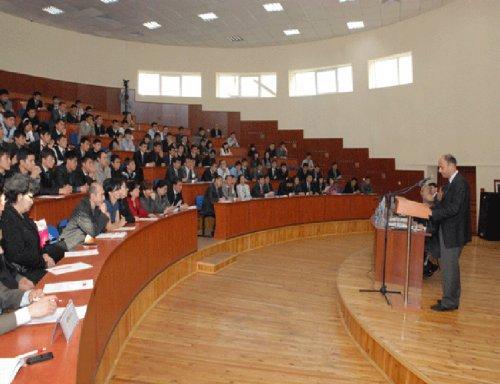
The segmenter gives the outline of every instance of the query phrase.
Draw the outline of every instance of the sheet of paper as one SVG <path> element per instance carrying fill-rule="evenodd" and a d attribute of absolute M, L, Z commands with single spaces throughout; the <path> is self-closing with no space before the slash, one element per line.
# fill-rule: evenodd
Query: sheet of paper
<path fill-rule="evenodd" d="M 126 227 L 122 227 L 114 230 L 114 232 L 123 231 L 133 231 L 137 228 L 134 226 L 124 226 Z"/>
<path fill-rule="evenodd" d="M 191 206 L 190 207 L 189 205 L 188 210 L 196 210 L 197 208 L 197 206 L 195 205 Z"/>
<path fill-rule="evenodd" d="M 146 221 L 156 221 L 159 219 L 156 217 L 148 217 L 144 218 L 137 218 L 136 220 L 137 222 Z"/>
<path fill-rule="evenodd" d="M 45 284 L 43 291 L 46 294 L 51 294 L 61 292 L 69 292 L 83 290 L 93 289 L 93 279 L 88 280 L 70 281 L 57 283 Z"/>
<path fill-rule="evenodd" d="M 125 237 L 127 233 L 125 232 L 111 232 L 107 233 L 103 233 L 97 236 L 96 239 L 121 239 Z"/>
<path fill-rule="evenodd" d="M 63 199 L 64 197 L 64 195 L 38 195 L 40 196 L 35 196 L 39 199 Z"/>
<path fill-rule="evenodd" d="M 13 381 L 19 370 L 23 365 L 25 359 L 17 358 L 0 358 L 0 384 L 11 384 Z"/>
<path fill-rule="evenodd" d="M 79 262 L 77 263 L 60 265 L 52 268 L 47 269 L 47 271 L 55 275 L 59 275 L 78 271 L 87 269 L 92 268 L 92 265 L 86 264 L 88 263 Z"/>
<path fill-rule="evenodd" d="M 27 325 L 34 325 L 41 324 L 56 323 L 64 311 L 66 307 L 58 307 L 55 312 L 51 315 L 46 316 L 41 318 L 32 319 Z M 75 306 L 78 317 L 80 320 L 84 318 L 87 309 L 87 305 L 83 306 L 76 307 Z"/>
<path fill-rule="evenodd" d="M 75 257 L 82 257 L 98 255 L 99 253 L 97 248 L 93 248 L 93 249 L 84 250 L 72 251 L 65 252 L 64 257 L 68 258 Z"/>

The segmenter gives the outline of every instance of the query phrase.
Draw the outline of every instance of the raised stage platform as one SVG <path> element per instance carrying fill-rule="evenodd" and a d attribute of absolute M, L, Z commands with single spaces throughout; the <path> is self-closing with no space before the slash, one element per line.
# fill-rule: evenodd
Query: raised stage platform
<path fill-rule="evenodd" d="M 379 288 L 373 284 L 373 249 L 369 247 L 363 251 L 348 256 L 338 271 L 337 285 L 344 321 L 352 336 L 361 347 L 396 384 L 436 383 L 443 384 L 500 384 L 500 338 L 497 333 L 500 328 L 500 308 L 497 301 L 500 296 L 500 244 L 475 238 L 464 250 L 461 257 L 462 302 L 458 311 L 443 313 L 432 312 L 429 307 L 441 296 L 441 276 L 439 272 L 424 282 L 422 296 L 422 311 L 390 308 L 379 293 L 360 293 L 359 288 Z"/>

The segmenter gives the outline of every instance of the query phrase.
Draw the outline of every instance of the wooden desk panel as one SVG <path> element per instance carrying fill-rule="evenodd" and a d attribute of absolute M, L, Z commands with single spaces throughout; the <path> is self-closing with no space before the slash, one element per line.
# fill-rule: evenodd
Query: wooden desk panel
<path fill-rule="evenodd" d="M 364 219 L 371 217 L 378 203 L 377 197 L 372 195 L 335 195 L 331 196 L 309 196 L 279 197 L 263 199 L 255 199 L 230 203 L 215 203 L 216 220 L 215 239 L 226 239 L 241 235 L 243 233 L 249 233 L 277 227 L 306 223 L 339 220 Z M 247 206 L 248 211 L 242 209 Z"/>
<path fill-rule="evenodd" d="M 135 224 L 136 230 L 128 233 L 126 238 L 120 241 L 112 240 L 97 240 L 99 255 L 91 257 L 64 259 L 59 264 L 64 264 L 82 261 L 93 265 L 94 268 L 66 275 L 56 276 L 48 273 L 36 287 L 42 288 L 46 283 L 85 279 L 94 279 L 94 290 L 63 293 L 56 295 L 63 301 L 60 305 L 66 305 L 71 298 L 77 306 L 88 304 L 86 317 L 78 326 L 71 341 L 68 345 L 62 335 L 51 345 L 53 324 L 21 327 L 0 337 L 0 357 L 14 356 L 38 348 L 47 347 L 55 356 L 53 360 L 21 369 L 15 381 L 20 384 L 29 383 L 59 383 L 92 383 L 103 352 L 113 329 L 130 303 L 145 285 L 159 273 L 178 260 L 197 249 L 197 217 L 195 209 L 167 217 L 154 222 L 140 222 Z"/>
<path fill-rule="evenodd" d="M 165 177 L 167 172 L 167 168 L 166 166 L 160 167 L 162 166 L 158 167 L 154 166 L 156 167 L 142 167 L 144 178 L 147 182 L 148 181 L 152 182 L 157 179 L 165 179 Z"/>
<path fill-rule="evenodd" d="M 29 213 L 30 217 L 34 220 L 46 219 L 47 224 L 55 226 L 63 219 L 68 219 L 76 206 L 80 201 L 82 197 L 87 194 L 81 193 L 75 193 L 60 199 L 55 199 L 35 198 L 34 203 Z"/>
<path fill-rule="evenodd" d="M 189 205 L 196 205 L 196 196 L 203 195 L 210 184 L 209 182 L 200 182 L 198 183 L 183 183 L 182 194 L 184 202 Z"/>

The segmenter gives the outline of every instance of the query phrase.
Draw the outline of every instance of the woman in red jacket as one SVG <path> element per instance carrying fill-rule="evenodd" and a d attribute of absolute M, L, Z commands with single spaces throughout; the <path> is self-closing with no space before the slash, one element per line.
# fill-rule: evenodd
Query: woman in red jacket
<path fill-rule="evenodd" d="M 139 218 L 154 217 L 154 214 L 149 214 L 142 206 L 139 199 L 140 191 L 140 187 L 138 183 L 133 181 L 128 184 L 129 196 L 127 197 L 127 201 L 130 211 L 135 218 Z"/>

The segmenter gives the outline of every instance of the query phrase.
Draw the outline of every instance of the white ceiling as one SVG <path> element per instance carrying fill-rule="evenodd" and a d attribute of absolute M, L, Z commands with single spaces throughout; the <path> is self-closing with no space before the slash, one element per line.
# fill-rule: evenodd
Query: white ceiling
<path fill-rule="evenodd" d="M 406 19 L 449 3 L 454 0 L 355 0 L 342 3 L 337 0 L 282 0 L 283 12 L 266 12 L 262 5 L 274 0 L 120 0 L 115 3 L 105 4 L 98 0 L 0 0 L 0 11 L 44 24 L 88 34 L 118 39 L 170 45 L 221 47 L 248 47 L 289 44 L 330 38 L 357 32 L 348 30 L 345 22 L 362 20 L 365 24 L 365 30 L 380 27 Z M 51 15 L 41 10 L 48 5 L 53 5 L 65 11 L 63 15 Z M 196 15 L 207 12 L 215 12 L 219 18 L 210 22 L 203 21 Z M 147 29 L 141 24 L 153 20 L 159 22 L 163 27 L 152 31 Z M 300 30 L 300 35 L 286 37 L 282 30 L 296 28 Z M 231 35 L 241 36 L 243 41 L 235 42 L 228 40 Z"/>

